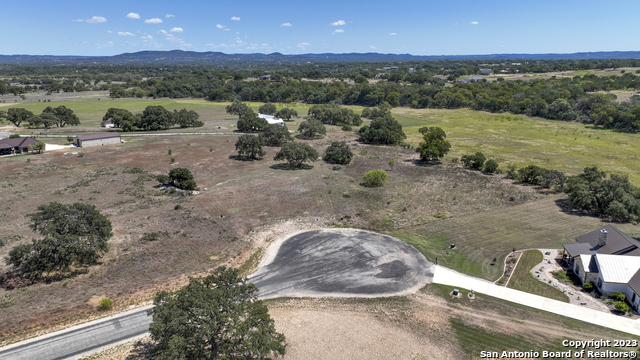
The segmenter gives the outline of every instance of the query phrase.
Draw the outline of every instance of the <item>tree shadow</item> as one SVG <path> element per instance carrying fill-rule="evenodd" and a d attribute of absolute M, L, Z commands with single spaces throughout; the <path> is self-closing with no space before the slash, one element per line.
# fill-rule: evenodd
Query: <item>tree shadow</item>
<path fill-rule="evenodd" d="M 405 159 L 404 162 L 414 164 L 412 165 L 427 167 L 435 166 L 444 164 L 440 160 L 436 161 L 429 161 L 431 162 L 420 160 L 422 159 Z"/>
<path fill-rule="evenodd" d="M 312 140 L 319 139 L 323 138 L 323 135 L 318 135 L 311 137 L 307 137 L 302 135 L 302 134 L 298 134 L 293 137 L 300 140 Z"/>
<path fill-rule="evenodd" d="M 144 340 L 144 339 L 136 342 L 131 350 L 130 354 L 124 359 L 129 360 L 144 360 L 149 359 L 149 360 L 154 358 L 156 354 L 155 354 L 157 347 L 152 341 Z"/>
<path fill-rule="evenodd" d="M 236 155 L 231 155 L 230 154 L 229 159 L 239 161 L 258 161 L 264 159 L 262 158 L 255 158 L 246 156 Z"/>
<path fill-rule="evenodd" d="M 556 205 L 560 208 L 561 211 L 567 214 L 572 215 L 583 217 L 591 217 L 596 218 L 598 217 L 583 212 L 576 209 L 572 207 L 571 201 L 567 198 L 563 198 L 555 200 Z"/>
<path fill-rule="evenodd" d="M 270 166 L 271 169 L 280 170 L 308 170 L 313 169 L 313 166 L 308 164 L 301 164 L 297 166 L 291 166 L 287 163 L 280 163 Z"/>

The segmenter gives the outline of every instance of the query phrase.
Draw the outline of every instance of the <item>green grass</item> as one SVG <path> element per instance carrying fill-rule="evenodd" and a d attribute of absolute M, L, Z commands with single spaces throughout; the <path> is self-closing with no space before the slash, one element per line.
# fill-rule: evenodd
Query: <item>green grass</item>
<path fill-rule="evenodd" d="M 640 185 L 640 134 L 619 132 L 594 128 L 585 124 L 548 120 L 520 115 L 502 114 L 495 114 L 464 109 L 452 110 L 395 108 L 393 112 L 404 127 L 408 142 L 415 146 L 422 140 L 418 130 L 422 126 L 438 126 L 444 129 L 452 146 L 447 158 L 458 157 L 468 153 L 482 152 L 489 158 L 495 159 L 504 168 L 506 164 L 512 163 L 521 167 L 531 164 L 562 171 L 568 174 L 579 174 L 584 167 L 596 165 L 608 172 L 628 175 L 633 184 Z"/>
<path fill-rule="evenodd" d="M 392 232 L 390 235 L 402 240 L 418 249 L 430 262 L 435 262 L 437 257 L 438 264 L 442 265 L 460 272 L 479 277 L 483 275 L 481 263 L 472 261 L 463 253 L 455 249 L 450 249 L 446 236 L 427 236 L 409 232 Z"/>
<path fill-rule="evenodd" d="M 569 298 L 559 290 L 535 278 L 530 272 L 531 269 L 543 261 L 543 254 L 537 250 L 526 250 L 521 256 L 517 266 L 514 271 L 508 284 L 508 287 L 514 289 L 538 295 L 565 302 L 569 302 Z"/>

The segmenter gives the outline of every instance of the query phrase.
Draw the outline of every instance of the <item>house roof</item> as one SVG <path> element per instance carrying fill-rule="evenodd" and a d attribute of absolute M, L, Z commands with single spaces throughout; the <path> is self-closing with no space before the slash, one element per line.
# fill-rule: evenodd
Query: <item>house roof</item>
<path fill-rule="evenodd" d="M 77 136 L 78 139 L 82 141 L 91 140 L 104 139 L 109 138 L 120 137 L 120 134 L 117 132 L 110 132 L 108 133 L 103 133 L 87 135 L 83 135 Z"/>
<path fill-rule="evenodd" d="M 601 276 L 605 282 L 614 283 L 620 283 L 627 284 L 640 268 L 640 256 L 624 256 L 604 254 L 596 254 L 595 257 Z"/>
<path fill-rule="evenodd" d="M 39 141 L 34 138 L 28 137 L 23 137 L 25 138 L 20 138 L 8 139 L 0 140 L 0 149 L 14 148 L 17 147 L 22 148 L 30 146 L 35 144 Z"/>
<path fill-rule="evenodd" d="M 640 270 L 638 270 L 631 278 L 627 284 L 636 294 L 640 294 Z"/>
<path fill-rule="evenodd" d="M 593 250 L 599 254 L 638 255 L 640 255 L 640 242 L 632 238 L 610 224 L 603 227 L 577 237 L 576 239 L 578 243 L 589 244 Z M 600 234 L 603 229 L 607 231 L 607 238 L 605 246 L 599 246 L 599 240 Z"/>
<path fill-rule="evenodd" d="M 443 75 L 435 75 L 432 77 L 437 78 L 443 80 L 447 80 L 447 77 Z"/>
<path fill-rule="evenodd" d="M 593 256 L 587 254 L 583 254 L 578 257 L 579 258 L 582 264 L 582 268 L 587 272 L 593 273 L 597 273 L 598 271 L 597 265 Z"/>
<path fill-rule="evenodd" d="M 564 248 L 569 255 L 569 256 L 573 258 L 580 255 L 587 254 L 591 255 L 596 253 L 596 251 L 592 249 L 591 245 L 587 243 L 577 243 L 575 244 L 569 244 L 563 245 Z"/>
<path fill-rule="evenodd" d="M 272 115 L 261 114 L 259 112 L 257 117 L 265 119 L 270 124 L 280 124 L 284 123 L 284 121 Z"/>

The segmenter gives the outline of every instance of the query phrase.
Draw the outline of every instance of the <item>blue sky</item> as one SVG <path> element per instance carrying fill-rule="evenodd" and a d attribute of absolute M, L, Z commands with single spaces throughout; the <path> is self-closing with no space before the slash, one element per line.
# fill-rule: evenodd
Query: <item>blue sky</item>
<path fill-rule="evenodd" d="M 226 53 L 280 52 L 285 54 L 366 52 L 407 53 L 418 55 L 451 55 L 513 53 L 567 53 L 587 51 L 640 51 L 640 23 L 637 19 L 640 8 L 640 1 L 571 1 L 471 1 L 461 0 L 439 1 L 340 1 L 330 0 L 309 2 L 299 1 L 163 1 L 110 1 L 44 0 L 12 1 L 4 0 L 0 9 L 0 54 L 67 55 L 109 55 L 146 50 L 167 50 L 220 51 Z"/>

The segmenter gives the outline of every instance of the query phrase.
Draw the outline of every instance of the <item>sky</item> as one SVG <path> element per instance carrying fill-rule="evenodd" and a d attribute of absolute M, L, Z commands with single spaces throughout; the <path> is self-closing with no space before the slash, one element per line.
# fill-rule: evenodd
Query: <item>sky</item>
<path fill-rule="evenodd" d="M 491 0 L 482 2 L 465 0 L 371 1 L 257 1 L 239 0 L 223 2 L 213 0 L 201 1 L 156 1 L 30 0 L 20 1 L 0 0 L 0 54 L 104 56 L 146 50 L 162 50 L 217 51 L 227 53 L 268 53 L 279 52 L 284 54 L 369 52 L 423 55 L 461 55 L 523 53 L 564 53 L 606 51 L 640 51 L 640 23 L 637 19 L 640 9 L 640 1 L 630 0 L 621 1 L 563 0 L 513 1 Z"/>

